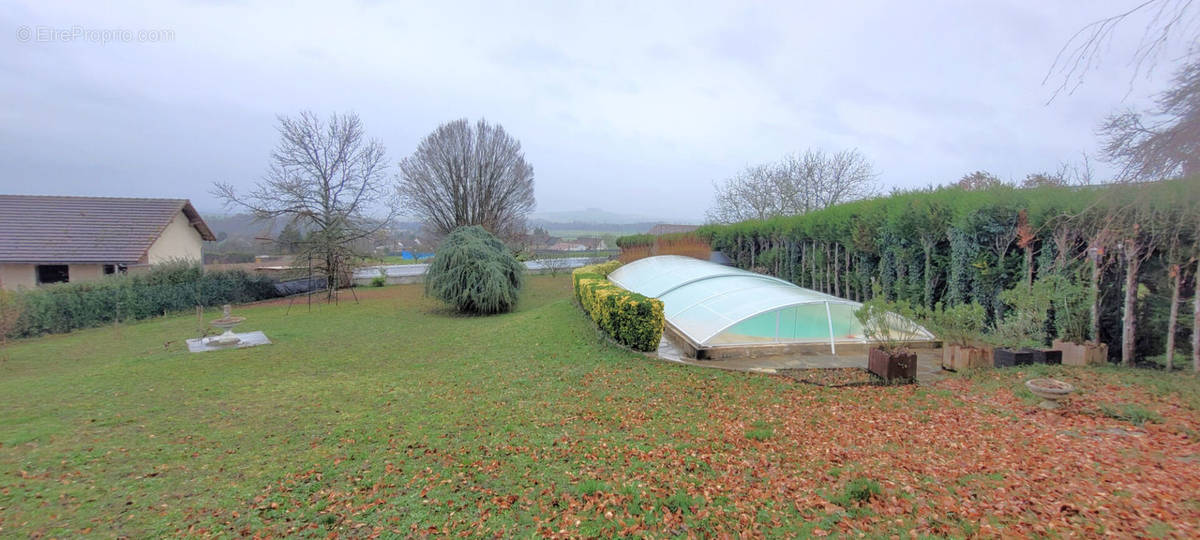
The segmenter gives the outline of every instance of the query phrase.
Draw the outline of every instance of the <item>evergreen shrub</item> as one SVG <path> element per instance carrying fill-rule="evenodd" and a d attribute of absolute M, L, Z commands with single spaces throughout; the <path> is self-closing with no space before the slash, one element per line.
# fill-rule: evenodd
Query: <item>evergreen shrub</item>
<path fill-rule="evenodd" d="M 455 229 L 442 241 L 426 274 L 425 285 L 426 294 L 450 305 L 460 313 L 484 315 L 511 311 L 517 304 L 523 280 L 524 267 L 500 240 L 480 226 L 463 226 Z"/>

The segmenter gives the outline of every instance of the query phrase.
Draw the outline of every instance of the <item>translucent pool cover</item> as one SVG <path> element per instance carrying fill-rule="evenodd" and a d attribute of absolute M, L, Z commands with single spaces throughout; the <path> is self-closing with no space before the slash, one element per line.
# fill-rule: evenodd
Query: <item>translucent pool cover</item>
<path fill-rule="evenodd" d="M 610 280 L 625 289 L 663 300 L 667 321 L 700 346 L 787 343 L 828 343 L 835 353 L 837 343 L 865 341 L 861 325 L 854 314 L 861 304 L 797 286 L 781 279 L 721 265 L 689 257 L 668 255 L 641 259 L 622 266 L 608 276 Z M 932 340 L 933 335 L 912 323 L 913 333 L 904 338 L 914 340 Z"/>

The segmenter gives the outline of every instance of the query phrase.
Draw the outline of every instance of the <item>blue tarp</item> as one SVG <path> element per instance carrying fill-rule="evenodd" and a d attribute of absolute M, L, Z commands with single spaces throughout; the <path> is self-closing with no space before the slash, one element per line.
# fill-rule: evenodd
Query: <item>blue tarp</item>
<path fill-rule="evenodd" d="M 419 260 L 427 258 L 433 257 L 433 253 L 414 253 L 407 250 L 403 250 L 400 255 L 402 259 L 407 260 Z"/>

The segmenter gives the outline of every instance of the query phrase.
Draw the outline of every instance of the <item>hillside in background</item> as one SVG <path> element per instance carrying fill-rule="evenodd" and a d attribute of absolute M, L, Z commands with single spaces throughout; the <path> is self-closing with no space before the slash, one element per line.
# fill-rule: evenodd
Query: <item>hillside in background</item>
<path fill-rule="evenodd" d="M 588 208 L 584 210 L 536 212 L 530 216 L 530 221 L 541 221 L 557 223 L 567 223 L 578 222 L 598 224 L 630 224 L 642 222 L 648 222 L 655 223 L 659 221 L 655 217 L 651 216 L 611 212 L 597 208 Z"/>

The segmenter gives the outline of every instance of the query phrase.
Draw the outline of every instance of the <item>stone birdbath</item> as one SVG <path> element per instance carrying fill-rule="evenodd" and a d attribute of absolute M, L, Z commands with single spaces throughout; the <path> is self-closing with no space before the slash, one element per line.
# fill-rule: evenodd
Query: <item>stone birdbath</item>
<path fill-rule="evenodd" d="M 231 306 L 227 304 L 223 306 L 223 316 L 210 322 L 211 325 L 219 329 L 223 329 L 224 333 L 218 336 L 210 337 L 205 340 L 205 344 L 211 346 L 230 346 L 237 345 L 242 340 L 232 332 L 233 328 L 245 321 L 245 317 L 231 316 Z"/>
<path fill-rule="evenodd" d="M 1075 390 L 1073 386 L 1066 382 L 1054 379 L 1044 378 L 1042 379 L 1032 379 L 1025 382 L 1026 387 L 1035 395 L 1043 400 L 1039 405 L 1042 409 L 1052 410 L 1057 409 L 1061 406 L 1059 402 L 1065 398 L 1069 394 Z"/>

